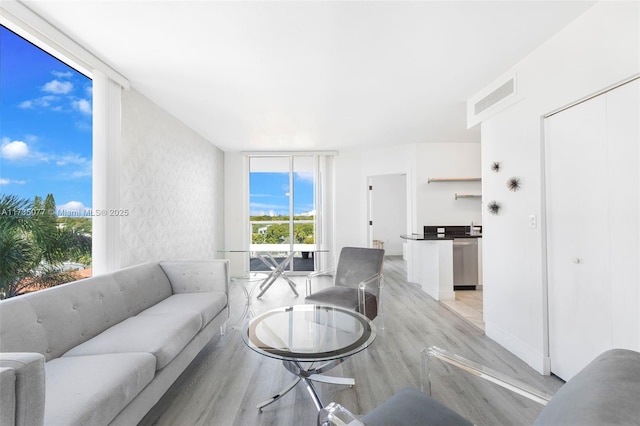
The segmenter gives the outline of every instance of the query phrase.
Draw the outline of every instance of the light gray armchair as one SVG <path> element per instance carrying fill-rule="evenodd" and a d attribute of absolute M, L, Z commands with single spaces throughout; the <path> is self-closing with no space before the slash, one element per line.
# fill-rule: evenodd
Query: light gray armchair
<path fill-rule="evenodd" d="M 306 284 L 307 295 L 304 302 L 311 304 L 327 304 L 357 311 L 372 320 L 379 316 L 379 328 L 384 329 L 384 324 L 382 308 L 383 267 L 385 250 L 380 249 L 353 247 L 344 247 L 340 253 L 337 267 L 331 270 L 312 273 L 307 277 Z M 313 279 L 325 275 L 330 275 L 334 277 L 333 286 L 314 292 L 312 288 Z"/>

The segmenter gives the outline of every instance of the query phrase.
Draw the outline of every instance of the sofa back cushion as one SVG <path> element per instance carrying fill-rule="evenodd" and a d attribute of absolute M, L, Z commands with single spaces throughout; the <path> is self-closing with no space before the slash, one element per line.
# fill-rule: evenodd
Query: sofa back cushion
<path fill-rule="evenodd" d="M 135 315 L 165 299 L 173 294 L 171 285 L 169 279 L 161 267 L 159 263 L 146 263 L 117 271 L 112 274 L 113 278 L 124 298 L 124 302 L 126 306 L 126 315 L 122 319 Z"/>
<path fill-rule="evenodd" d="M 38 352 L 44 355 L 47 361 L 58 357 L 72 348 L 131 316 L 136 314 L 171 295 L 171 287 L 167 278 L 158 263 L 149 263 L 132 267 L 109 274 L 93 277 L 5 300 L 0 303 L 0 352 Z"/>

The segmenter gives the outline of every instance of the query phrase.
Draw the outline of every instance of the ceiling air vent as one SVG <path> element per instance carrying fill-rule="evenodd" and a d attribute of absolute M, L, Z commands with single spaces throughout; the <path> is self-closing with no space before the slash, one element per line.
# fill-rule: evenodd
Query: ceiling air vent
<path fill-rule="evenodd" d="M 512 105 L 517 100 L 516 96 L 516 76 L 513 74 L 499 80 L 475 96 L 467 102 L 468 127 L 471 127 L 495 113 L 500 111 L 506 107 Z"/>

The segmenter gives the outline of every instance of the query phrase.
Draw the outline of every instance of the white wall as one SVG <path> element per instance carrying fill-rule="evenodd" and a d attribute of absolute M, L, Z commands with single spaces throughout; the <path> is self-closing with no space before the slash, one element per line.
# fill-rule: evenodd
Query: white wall
<path fill-rule="evenodd" d="M 640 72 L 639 8 L 637 2 L 603 2 L 597 4 L 509 71 L 517 73 L 519 95 L 524 99 L 482 123 L 482 185 L 484 200 L 497 200 L 503 207 L 499 215 L 491 215 L 484 211 L 483 225 L 484 313 L 487 335 L 507 348 L 540 372 L 549 372 L 547 332 L 545 267 L 544 256 L 543 177 L 541 117 L 545 114 L 598 91 Z M 507 191 L 505 184 L 510 176 L 519 176 L 522 182 L 522 189 L 516 193 Z M 539 226 L 534 229 L 529 228 L 528 217 L 533 214 L 538 217 Z M 499 161 L 502 166 L 500 173 L 492 172 L 490 166 L 495 161 Z"/>
<path fill-rule="evenodd" d="M 367 246 L 367 183 L 370 176 L 394 174 L 405 174 L 407 189 L 407 230 L 403 233 L 422 232 L 424 225 L 433 224 L 466 225 L 472 222 L 481 224 L 481 206 L 478 199 L 454 200 L 454 192 L 469 192 L 480 193 L 480 185 L 476 183 L 453 183 L 427 184 L 427 177 L 478 177 L 480 173 L 480 143 L 423 143 L 380 148 L 376 149 L 341 151 L 337 158 L 336 223 L 337 228 L 336 237 L 338 248 L 348 245 Z"/>
<path fill-rule="evenodd" d="M 224 229 L 223 202 L 224 156 L 223 152 L 189 128 L 136 91 L 132 89 L 122 92 L 122 139 L 120 173 L 120 186 L 121 208 L 129 210 L 129 215 L 121 218 L 121 267 L 154 260 L 208 259 L 223 257 L 216 251 L 223 248 Z"/>
<path fill-rule="evenodd" d="M 477 198 L 469 198 L 455 199 L 455 194 L 481 194 L 481 182 L 436 182 L 428 183 L 428 178 L 479 178 L 481 174 L 480 143 L 445 143 L 443 144 L 421 144 L 417 146 L 416 159 L 416 180 L 417 220 L 418 232 L 422 231 L 422 225 L 470 225 L 472 220 L 477 226 L 482 223 L 481 206 L 481 200 Z"/>

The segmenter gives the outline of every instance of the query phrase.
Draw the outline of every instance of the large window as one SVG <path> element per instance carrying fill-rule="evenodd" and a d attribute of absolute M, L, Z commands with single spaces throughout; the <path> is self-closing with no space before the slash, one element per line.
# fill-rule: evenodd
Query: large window
<path fill-rule="evenodd" d="M 91 274 L 92 198 L 92 80 L 5 28 L 0 26 L 0 203 L 0 299 L 74 280 Z"/>
<path fill-rule="evenodd" d="M 316 185 L 317 157 L 312 155 L 286 155 L 281 156 L 250 156 L 249 177 L 251 245 L 255 250 L 270 250 L 278 256 L 285 256 L 287 252 L 296 251 L 295 256 L 289 267 L 291 271 L 313 271 L 315 267 L 313 252 L 316 241 Z M 266 266 L 258 259 L 251 259 L 251 270 L 265 270 Z"/>

